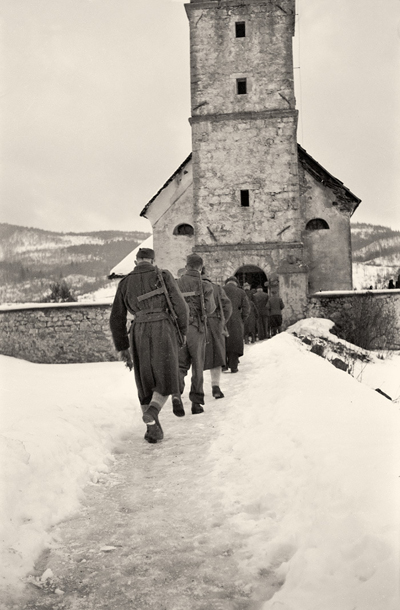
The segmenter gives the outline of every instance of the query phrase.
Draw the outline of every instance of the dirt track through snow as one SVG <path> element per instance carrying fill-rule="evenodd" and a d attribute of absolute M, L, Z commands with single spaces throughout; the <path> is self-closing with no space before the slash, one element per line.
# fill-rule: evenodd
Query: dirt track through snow
<path fill-rule="evenodd" d="M 48 588 L 41 589 L 31 584 L 26 586 L 21 598 L 4 606 L 9 610 L 30 610 L 38 608 L 58 610 L 212 610 L 254 610 L 261 607 L 261 601 L 256 602 L 260 582 L 249 582 L 249 575 L 242 573 L 234 557 L 243 544 L 225 526 L 218 485 L 210 486 L 208 476 L 213 465 L 206 457 L 211 438 L 219 432 L 224 410 L 228 408 L 228 399 L 215 401 L 207 396 L 206 414 L 192 416 L 186 405 L 187 417 L 179 419 L 172 415 L 170 401 L 165 405 L 161 418 L 166 440 L 156 445 L 150 445 L 143 440 L 145 427 L 120 443 L 115 452 L 116 461 L 110 472 L 97 483 L 87 487 L 81 511 L 55 528 L 54 533 L 59 542 L 56 547 L 43 554 L 36 566 L 36 577 L 41 576 L 49 568 L 52 573 Z M 54 593 L 55 587 L 65 593 Z M 266 600 L 264 583 L 262 596 Z"/>

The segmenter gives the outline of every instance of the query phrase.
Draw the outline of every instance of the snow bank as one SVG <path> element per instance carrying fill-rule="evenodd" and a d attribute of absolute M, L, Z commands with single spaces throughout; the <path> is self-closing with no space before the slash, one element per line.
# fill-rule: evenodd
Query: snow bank
<path fill-rule="evenodd" d="M 55 365 L 43 365 L 1 356 L 0 363 L 2 374 L 2 404 L 0 436 L 0 457 L 2 466 L 0 481 L 0 516 L 2 527 L 1 535 L 2 545 L 1 552 L 0 584 L 15 582 L 31 569 L 37 556 L 46 544 L 50 544 L 49 528 L 78 509 L 84 486 L 90 481 L 96 481 L 102 472 L 107 472 L 113 459 L 111 451 L 120 436 L 129 432 L 133 422 L 140 422 L 133 376 L 119 363 L 106 363 Z"/>
<path fill-rule="evenodd" d="M 212 430 L 208 457 L 204 446 L 200 454 L 210 461 L 211 476 L 199 478 L 198 496 L 214 498 L 217 489 L 222 505 L 219 517 L 226 539 L 235 541 L 235 558 L 249 575 L 248 586 L 255 604 L 264 610 L 397 610 L 399 603 L 398 579 L 399 563 L 399 406 L 335 367 L 322 358 L 308 351 L 307 346 L 289 332 L 247 347 L 237 375 L 223 375 L 224 398 L 215 410 L 207 407 L 201 423 Z M 112 461 L 112 449 L 120 437 L 143 427 L 133 376 L 119 363 L 40 365 L 2 356 L 0 362 L 2 373 L 1 456 L 3 465 L 1 520 L 4 525 L 1 576 L 2 584 L 14 583 L 31 569 L 39 552 L 51 541 L 48 528 L 77 510 L 85 485 L 107 471 Z M 399 383 L 400 356 L 395 354 L 386 362 L 373 358 L 364 373 L 371 384 L 392 376 L 392 391 Z M 329 320 L 301 322 L 301 332 L 338 339 L 329 333 Z M 199 448 L 195 436 L 186 451 L 193 453 L 193 464 L 198 467 Z"/>
<path fill-rule="evenodd" d="M 246 383 L 235 381 L 234 398 L 230 399 L 229 418 L 221 423 L 220 435 L 215 440 L 210 458 L 215 461 L 214 474 L 223 494 L 225 508 L 230 516 L 225 526 L 237 537 L 247 539 L 239 561 L 253 574 L 265 577 L 265 588 L 261 587 L 259 598 L 264 601 L 263 610 L 305 610 L 318 609 L 331 610 L 376 609 L 394 610 L 399 607 L 399 438 L 399 407 L 308 350 L 299 340 L 286 332 L 271 340 L 248 346 L 239 371 Z M 327 321 L 320 321 L 322 330 Z"/>

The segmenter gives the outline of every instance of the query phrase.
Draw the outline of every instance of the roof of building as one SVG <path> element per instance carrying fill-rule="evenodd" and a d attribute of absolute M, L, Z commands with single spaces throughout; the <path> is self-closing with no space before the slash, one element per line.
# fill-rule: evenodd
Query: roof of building
<path fill-rule="evenodd" d="M 318 181 L 336 191 L 341 199 L 347 199 L 352 201 L 356 204 L 353 210 L 353 213 L 362 200 L 351 192 L 343 183 L 332 175 L 309 154 L 302 146 L 298 144 L 298 155 L 299 161 L 306 170 Z M 140 214 L 140 216 L 146 217 L 147 212 L 152 203 L 159 195 L 183 169 L 190 161 L 192 157 L 192 152 L 189 155 L 144 207 Z"/>

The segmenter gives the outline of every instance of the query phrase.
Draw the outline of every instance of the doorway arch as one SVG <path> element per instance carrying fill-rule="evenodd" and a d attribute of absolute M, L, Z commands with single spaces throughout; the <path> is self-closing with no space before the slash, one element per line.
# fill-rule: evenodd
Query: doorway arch
<path fill-rule="evenodd" d="M 241 287 L 246 283 L 250 284 L 250 289 L 256 289 L 258 286 L 262 286 L 264 291 L 267 291 L 267 286 L 264 286 L 268 279 L 264 271 L 259 267 L 255 265 L 243 265 L 236 271 L 234 275 L 238 280 Z"/>

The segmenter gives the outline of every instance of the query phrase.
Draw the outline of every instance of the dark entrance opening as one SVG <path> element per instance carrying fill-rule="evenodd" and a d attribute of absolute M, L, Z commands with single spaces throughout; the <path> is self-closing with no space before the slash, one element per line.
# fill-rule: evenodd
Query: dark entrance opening
<path fill-rule="evenodd" d="M 242 288 L 245 283 L 250 284 L 250 289 L 255 289 L 259 286 L 262 286 L 264 291 L 267 291 L 267 286 L 264 285 L 267 280 L 267 276 L 262 270 L 262 269 L 254 265 L 245 265 L 236 270 L 235 276 L 238 280 Z"/>

